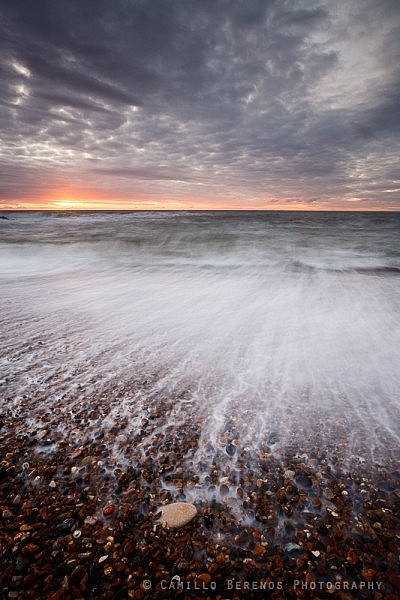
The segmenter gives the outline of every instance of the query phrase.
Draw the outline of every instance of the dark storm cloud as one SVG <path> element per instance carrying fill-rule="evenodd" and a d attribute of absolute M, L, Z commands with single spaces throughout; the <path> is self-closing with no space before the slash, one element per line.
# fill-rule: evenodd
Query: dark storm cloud
<path fill-rule="evenodd" d="M 380 200 L 375 184 L 381 178 L 382 189 L 397 189 L 398 181 L 392 177 L 398 135 L 400 84 L 399 4 L 391 0 L 375 1 L 279 0 L 151 0 L 34 0 L 2 0 L 0 7 L 1 94 L 0 123 L 2 138 L 2 197 L 25 195 L 28 182 L 34 187 L 44 179 L 34 173 L 52 173 L 53 180 L 75 176 L 78 183 L 133 196 L 139 191 L 158 198 L 167 193 L 229 200 L 232 194 L 246 206 L 247 199 L 280 198 L 325 199 L 360 196 Z M 376 158 L 374 173 L 370 175 L 370 164 Z M 26 174 L 15 178 L 14 172 Z"/>
<path fill-rule="evenodd" d="M 110 113 L 110 110 L 96 104 L 78 96 L 74 96 L 55 92 L 37 92 L 36 97 L 40 102 L 44 101 L 53 107 L 58 106 L 67 106 L 84 111 L 93 111 L 97 112 Z"/>

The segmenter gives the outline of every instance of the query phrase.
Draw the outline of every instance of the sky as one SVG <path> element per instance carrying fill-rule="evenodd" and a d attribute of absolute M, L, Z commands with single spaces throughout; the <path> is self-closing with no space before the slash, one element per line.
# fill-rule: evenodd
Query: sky
<path fill-rule="evenodd" d="M 0 0 L 0 209 L 281 209 L 400 210 L 400 0 Z"/>

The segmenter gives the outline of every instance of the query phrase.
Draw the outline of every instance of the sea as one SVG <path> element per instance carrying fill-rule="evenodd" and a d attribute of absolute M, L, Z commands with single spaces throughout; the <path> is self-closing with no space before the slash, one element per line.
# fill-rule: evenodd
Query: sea
<path fill-rule="evenodd" d="M 184 461 L 199 472 L 240 455 L 241 448 L 256 458 L 267 449 L 279 457 L 289 448 L 334 448 L 335 462 L 349 469 L 360 463 L 383 464 L 397 456 L 400 439 L 400 213 L 195 211 L 6 212 L 0 220 L 0 386 L 3 400 L 2 411 L 14 415 L 19 427 L 44 428 L 46 420 L 72 440 L 100 439 L 122 464 L 133 446 L 144 452 L 158 438 L 179 430 L 182 440 L 190 431 L 195 441 L 184 448 Z M 154 423 L 150 433 L 140 435 L 144 421 Z M 101 412 L 93 416 L 95 403 L 101 403 Z"/>

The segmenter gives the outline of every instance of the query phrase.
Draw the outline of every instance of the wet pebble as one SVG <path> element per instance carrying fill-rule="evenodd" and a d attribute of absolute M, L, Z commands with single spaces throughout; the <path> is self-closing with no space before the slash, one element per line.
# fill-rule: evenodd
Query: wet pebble
<path fill-rule="evenodd" d="M 68 518 L 56 526 L 57 531 L 61 533 L 66 533 L 70 531 L 74 523 L 75 522 L 73 518 Z"/>
<path fill-rule="evenodd" d="M 296 482 L 299 486 L 304 488 L 308 488 L 312 486 L 312 481 L 310 477 L 306 474 L 303 473 L 297 476 L 296 477 Z"/>
<path fill-rule="evenodd" d="M 123 545 L 123 554 L 127 556 L 131 555 L 135 552 L 136 546 L 134 542 L 131 540 L 129 539 L 125 541 Z"/>
<path fill-rule="evenodd" d="M 293 543 L 291 542 L 287 544 L 284 549 L 285 551 L 285 553 L 289 554 L 300 551 L 302 548 L 299 544 Z"/>
<path fill-rule="evenodd" d="M 157 521 L 169 528 L 180 528 L 187 524 L 194 519 L 197 514 L 197 509 L 192 503 L 178 502 L 169 504 L 167 504 L 161 508 L 161 515 Z"/>
<path fill-rule="evenodd" d="M 104 516 L 109 517 L 115 512 L 115 505 L 110 503 L 105 506 L 102 511 Z"/>
<path fill-rule="evenodd" d="M 229 493 L 229 488 L 226 484 L 222 484 L 219 489 L 221 495 L 224 496 L 228 495 Z"/>
<path fill-rule="evenodd" d="M 83 578 L 86 574 L 86 570 L 84 566 L 82 565 L 77 565 L 72 572 L 70 576 L 71 583 L 72 582 L 78 584 L 82 581 Z"/>
<path fill-rule="evenodd" d="M 101 563 L 102 563 L 107 560 L 108 556 L 109 555 L 103 555 L 99 558 L 98 562 Z"/>
<path fill-rule="evenodd" d="M 232 457 L 235 453 L 236 452 L 236 448 L 233 443 L 230 442 L 226 445 L 225 450 L 228 455 Z"/>

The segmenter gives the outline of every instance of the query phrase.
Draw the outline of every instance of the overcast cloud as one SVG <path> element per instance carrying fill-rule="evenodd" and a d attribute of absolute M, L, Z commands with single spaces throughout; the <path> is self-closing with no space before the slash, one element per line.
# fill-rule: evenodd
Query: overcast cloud
<path fill-rule="evenodd" d="M 185 206 L 273 207 L 279 205 L 400 208 L 399 136 L 400 132 L 400 3 L 396 0 L 112 0 L 0 0 L 0 145 L 0 203 L 5 207 L 30 204 L 66 188 L 95 196 L 138 201 L 150 207 L 173 200 Z"/>

